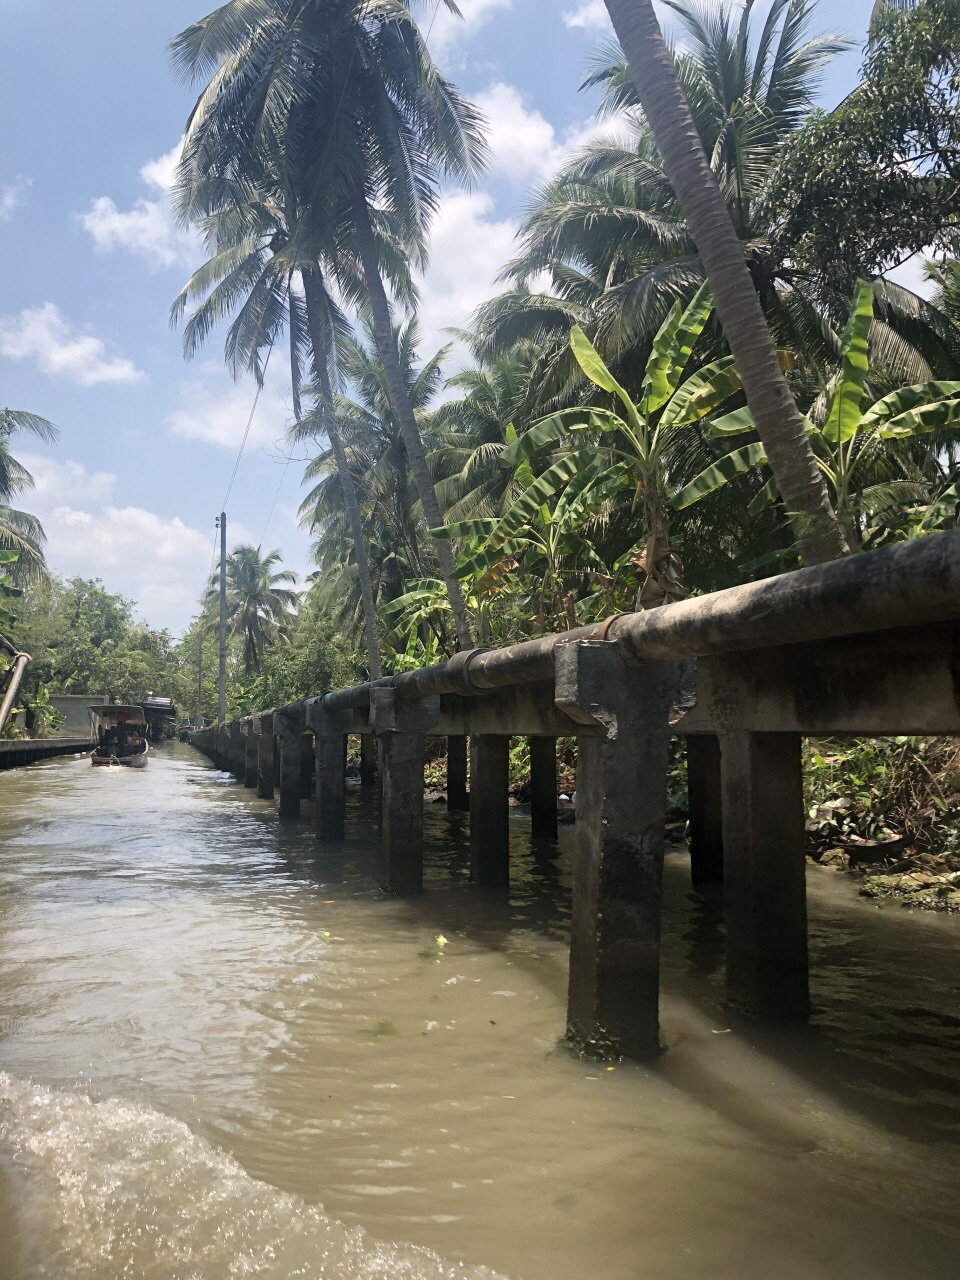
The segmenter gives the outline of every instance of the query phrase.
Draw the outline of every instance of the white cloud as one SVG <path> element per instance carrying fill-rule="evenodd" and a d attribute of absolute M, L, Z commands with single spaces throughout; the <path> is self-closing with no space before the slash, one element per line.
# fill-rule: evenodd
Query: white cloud
<path fill-rule="evenodd" d="M 579 29 L 609 29 L 611 25 L 608 12 L 604 0 L 586 0 L 573 9 L 562 14 L 563 22 L 568 28 Z"/>
<path fill-rule="evenodd" d="M 255 386 L 250 378 L 236 384 L 222 367 L 211 362 L 200 366 L 195 374 L 177 383 L 179 406 L 166 415 L 163 423 L 174 436 L 201 441 L 231 450 L 238 450 L 249 417 L 255 394 Z M 282 441 L 292 415 L 284 396 L 284 385 L 279 374 L 273 374 L 271 366 L 251 424 L 247 447 Z"/>
<path fill-rule="evenodd" d="M 131 210 L 122 211 L 110 196 L 99 196 L 92 200 L 89 210 L 78 217 L 80 222 L 93 239 L 95 248 L 100 252 L 123 250 L 143 259 L 151 270 L 161 270 L 177 265 L 192 264 L 198 256 L 198 242 L 194 234 L 179 227 L 174 219 L 170 195 L 183 143 L 179 142 L 168 153 L 145 164 L 140 171 L 140 177 L 153 194 L 139 197 Z"/>
<path fill-rule="evenodd" d="M 53 569 L 65 576 L 102 577 L 109 590 L 134 598 L 151 625 L 179 629 L 187 624 L 209 571 L 214 535 L 213 528 L 202 530 L 187 525 L 181 518 L 160 515 L 134 503 L 120 505 L 114 501 L 116 477 L 107 471 L 88 472 L 81 463 L 27 453 L 20 456 L 37 481 L 28 506 L 42 520 L 47 536 L 47 559 Z M 231 537 L 245 537 L 243 529 L 231 528 Z"/>
<path fill-rule="evenodd" d="M 32 184 L 32 180 L 18 174 L 10 184 L 0 185 L 0 222 L 7 222 L 13 219 L 15 210 L 25 203 L 28 190 Z"/>
<path fill-rule="evenodd" d="M 462 18 L 457 18 L 445 6 L 442 0 L 437 0 L 437 9 L 432 21 L 421 24 L 425 34 L 429 30 L 429 46 L 436 59 L 448 58 L 458 44 L 473 37 L 480 28 L 488 23 L 497 11 L 512 8 L 512 0 L 458 0 Z"/>
<path fill-rule="evenodd" d="M 488 139 L 491 153 L 489 171 L 492 176 L 501 176 L 516 184 L 529 184 L 548 179 L 574 151 L 596 136 L 615 134 L 619 122 L 615 119 L 576 126 L 560 134 L 536 107 L 528 106 L 519 90 L 511 84 L 496 81 L 475 97 L 488 122 Z"/>
<path fill-rule="evenodd" d="M 516 225 L 511 219 L 499 220 L 493 216 L 494 203 L 488 194 L 454 192 L 444 196 L 433 225 L 430 263 L 421 290 L 420 318 L 422 337 L 422 354 L 429 355 L 450 338 L 442 332 L 446 327 L 464 327 L 477 306 L 495 292 L 494 281 L 515 250 Z"/>
<path fill-rule="evenodd" d="M 32 360 L 43 373 L 88 387 L 100 384 L 128 384 L 145 380 L 146 376 L 126 357 L 108 354 L 104 341 L 90 333 L 83 332 L 63 315 L 55 304 L 47 302 L 38 307 L 24 309 L 18 316 L 0 316 L 0 354 L 14 360 Z"/>

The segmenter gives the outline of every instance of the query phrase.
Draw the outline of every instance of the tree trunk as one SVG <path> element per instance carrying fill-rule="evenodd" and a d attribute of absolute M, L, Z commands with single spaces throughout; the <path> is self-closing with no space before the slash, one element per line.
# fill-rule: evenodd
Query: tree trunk
<path fill-rule="evenodd" d="M 403 380 L 387 297 L 380 273 L 380 265 L 364 191 L 359 187 L 354 190 L 353 203 L 355 229 L 367 295 L 370 302 L 379 357 L 384 369 L 391 401 L 400 425 L 411 470 L 428 527 L 440 527 L 443 522 L 412 405 Z M 464 650 L 474 646 L 460 583 L 454 576 L 454 561 L 451 543 L 446 540 L 437 540 L 436 551 L 455 623 L 459 646 Z"/>
<path fill-rule="evenodd" d="M 355 487 L 337 425 L 329 375 L 328 344 L 325 340 L 326 326 L 322 302 L 318 295 L 321 286 L 313 272 L 302 272 L 309 330 L 320 391 L 323 427 L 331 445 L 342 489 L 347 520 L 354 546 L 361 597 L 370 679 L 381 679 L 382 669 L 378 647 L 376 610 L 366 540 Z"/>
<path fill-rule="evenodd" d="M 670 180 L 712 286 L 717 312 L 735 361 L 762 442 L 783 502 L 793 517 L 798 546 L 807 564 L 820 563 L 843 554 L 847 550 L 797 407 L 783 375 L 732 221 L 706 156 L 650 0 L 604 0 Z"/>

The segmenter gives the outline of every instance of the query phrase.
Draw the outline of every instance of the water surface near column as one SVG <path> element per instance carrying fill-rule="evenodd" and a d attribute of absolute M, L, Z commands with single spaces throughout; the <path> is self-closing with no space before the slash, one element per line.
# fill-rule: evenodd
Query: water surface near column
<path fill-rule="evenodd" d="M 807 1031 L 766 1030 L 722 1010 L 722 924 L 714 896 L 691 894 L 683 853 L 667 858 L 663 1032 L 668 1051 L 652 1066 L 579 1062 L 556 1043 L 564 1028 L 571 828 L 556 843 L 531 841 L 527 817 L 512 816 L 513 882 L 509 893 L 469 885 L 468 816 L 429 805 L 426 893 L 414 901 L 382 897 L 373 796 L 351 787 L 345 845 L 317 846 L 310 805 L 288 822 L 185 745 L 160 746 L 146 771 L 92 770 L 87 761 L 54 761 L 0 777 L 0 1278 L 223 1280 L 237 1276 L 369 1278 L 507 1277 L 511 1280 L 793 1280 L 955 1278 L 960 1258 L 960 922 L 862 903 L 849 882 L 815 870 L 809 875 L 814 1019 Z"/>

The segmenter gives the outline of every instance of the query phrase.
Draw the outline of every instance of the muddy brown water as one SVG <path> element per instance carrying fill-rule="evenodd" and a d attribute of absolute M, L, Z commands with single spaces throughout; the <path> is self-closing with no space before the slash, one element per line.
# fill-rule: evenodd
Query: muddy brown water
<path fill-rule="evenodd" d="M 309 820 L 285 823 L 188 747 L 173 743 L 156 751 L 146 772 L 92 770 L 86 761 L 56 761 L 0 776 L 0 1278 L 215 1280 L 255 1277 L 559 1280 L 821 1280 L 954 1279 L 960 1272 L 960 922 L 862 902 L 844 878 L 810 872 L 814 1021 L 807 1031 L 779 1032 L 731 1019 L 722 1007 L 722 927 L 715 900 L 691 894 L 682 852 L 667 858 L 662 1059 L 650 1066 L 581 1063 L 562 1049 L 572 831 L 555 846 L 532 844 L 524 816 L 514 817 L 515 879 L 509 897 L 468 886 L 464 819 L 430 809 L 427 894 L 413 902 L 379 895 L 376 840 L 368 798 L 352 788 L 346 846 L 319 853 Z"/>

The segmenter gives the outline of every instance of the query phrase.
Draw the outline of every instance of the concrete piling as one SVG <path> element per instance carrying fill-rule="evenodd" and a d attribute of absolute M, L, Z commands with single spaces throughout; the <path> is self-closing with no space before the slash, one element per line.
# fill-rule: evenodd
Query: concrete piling
<path fill-rule="evenodd" d="M 377 775 L 377 744 L 376 735 L 371 733 L 364 733 L 359 735 L 360 747 L 360 786 L 365 787 L 371 787 L 376 785 Z"/>
<path fill-rule="evenodd" d="M 346 766 L 347 734 L 349 730 L 351 717 L 342 713 L 325 714 L 317 699 L 309 705 L 307 716 L 308 722 L 313 730 L 315 747 L 315 791 L 316 809 L 315 814 L 317 840 L 338 842 L 343 840 L 345 832 Z"/>
<path fill-rule="evenodd" d="M 475 884 L 492 887 L 509 885 L 509 736 L 482 734 L 475 737 L 470 799 L 470 878 Z"/>
<path fill-rule="evenodd" d="M 557 759 L 555 738 L 530 737 L 528 741 L 530 756 L 530 795 L 532 835 L 536 838 L 552 839 L 557 837 Z"/>
<path fill-rule="evenodd" d="M 243 722 L 244 766 L 243 781 L 245 788 L 255 789 L 258 784 L 258 771 L 259 737 L 254 733 L 251 719 Z"/>
<path fill-rule="evenodd" d="M 577 808 L 577 834 L 568 1005 L 568 1032 L 573 1042 L 589 1052 L 643 1057 L 658 1053 L 659 955 L 663 850 L 670 729 L 668 715 L 675 674 L 670 663 L 631 668 L 621 660 L 612 642 L 577 642 L 561 646 L 557 658 L 557 699 L 571 715 L 602 726 L 605 736 L 580 739 Z"/>
<path fill-rule="evenodd" d="M 695 886 L 722 882 L 724 872 L 723 851 L 720 743 L 716 734 L 692 734 L 685 739 L 687 761 L 689 841 L 692 882 Z"/>
<path fill-rule="evenodd" d="M 298 716 L 287 708 L 274 714 L 274 724 L 279 743 L 279 813 L 281 817 L 292 818 L 300 816 L 302 781 L 301 775 L 302 767 L 301 761 L 303 728 L 302 713 Z"/>
<path fill-rule="evenodd" d="M 447 766 L 446 773 L 447 809 L 453 811 L 465 811 L 469 809 L 468 781 L 467 776 L 468 742 L 465 735 L 447 735 Z"/>
<path fill-rule="evenodd" d="M 805 1019 L 809 1011 L 805 868 L 805 841 L 800 734 L 755 732 L 724 733 L 721 743 L 725 883 L 724 890 L 727 946 L 727 994 L 731 1005 L 746 1012 L 781 1019 Z"/>
<path fill-rule="evenodd" d="M 398 894 L 412 894 L 422 890 L 423 874 L 423 802 L 426 731 L 434 726 L 439 713 L 439 698 L 427 698 L 415 702 L 403 701 L 390 687 L 372 690 L 370 704 L 370 724 L 378 734 L 380 750 L 379 756 L 382 778 L 382 837 L 385 867 L 384 890 Z"/>

